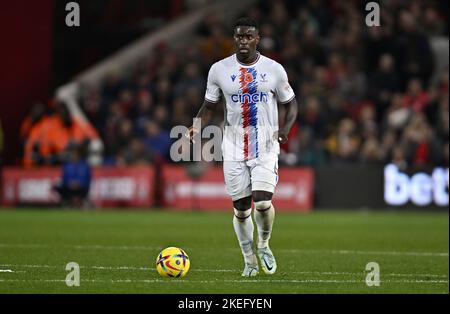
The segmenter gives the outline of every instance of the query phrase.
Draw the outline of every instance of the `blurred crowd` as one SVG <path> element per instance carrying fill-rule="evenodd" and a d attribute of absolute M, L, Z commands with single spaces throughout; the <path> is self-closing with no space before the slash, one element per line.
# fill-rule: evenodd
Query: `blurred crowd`
<path fill-rule="evenodd" d="M 81 152 L 83 150 L 83 158 L 87 158 L 88 150 L 92 141 L 98 138 L 98 134 L 94 127 L 85 121 L 73 116 L 70 112 L 66 104 L 53 99 L 46 105 L 38 103 L 33 105 L 29 114 L 23 122 L 20 130 L 19 139 L 23 148 L 23 166 L 28 168 L 36 166 L 58 165 L 62 164 L 70 159 L 71 151 L 75 148 Z"/>
<path fill-rule="evenodd" d="M 449 102 L 448 98 L 449 69 L 439 67 L 431 45 L 431 39 L 442 35 L 448 39 L 448 1 L 394 0 L 381 2 L 381 27 L 368 27 L 365 23 L 364 1 L 280 1 L 260 1 L 242 13 L 259 21 L 261 38 L 259 49 L 261 53 L 280 62 L 285 68 L 300 105 L 298 119 L 292 130 L 287 144 L 282 145 L 281 163 L 287 165 L 319 166 L 329 164 L 383 164 L 392 162 L 403 168 L 409 167 L 448 166 L 449 154 Z M 189 126 L 203 101 L 208 70 L 212 63 L 233 53 L 234 47 L 231 27 L 223 22 L 219 14 L 211 14 L 201 23 L 190 43 L 179 49 L 162 42 L 144 60 L 140 60 L 126 73 L 112 73 L 97 86 L 84 86 L 80 104 L 86 115 L 104 142 L 104 163 L 110 165 L 132 165 L 170 162 L 170 129 L 176 125 Z M 213 123 L 221 125 L 223 118 L 222 108 L 219 104 Z M 280 116 L 284 115 L 284 108 L 280 106 Z"/>

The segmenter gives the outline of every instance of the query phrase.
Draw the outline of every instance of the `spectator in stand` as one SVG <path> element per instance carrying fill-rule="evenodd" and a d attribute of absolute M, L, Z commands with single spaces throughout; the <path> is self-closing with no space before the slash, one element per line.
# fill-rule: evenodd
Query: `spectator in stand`
<path fill-rule="evenodd" d="M 408 167 L 408 163 L 404 149 L 402 146 L 395 146 L 393 149 L 392 153 L 392 157 L 390 161 L 390 163 L 392 163 L 396 165 L 400 170 L 405 171 Z"/>
<path fill-rule="evenodd" d="M 283 37 L 283 35 L 289 32 L 288 23 L 285 22 L 289 19 L 289 14 L 286 7 L 283 2 L 279 1 L 269 1 L 269 9 L 268 14 L 270 23 L 274 26 L 275 32 L 278 37 Z"/>
<path fill-rule="evenodd" d="M 174 96 L 173 96 L 172 92 L 173 88 L 171 79 L 170 78 L 166 76 L 162 76 L 157 80 L 156 85 L 155 96 L 154 100 L 156 104 L 157 103 L 170 104 L 171 103 Z"/>
<path fill-rule="evenodd" d="M 393 95 L 391 100 L 391 104 L 385 113 L 383 123 L 385 128 L 401 131 L 407 124 L 412 115 L 412 111 L 411 108 L 404 106 L 403 101 L 403 97 L 401 93 L 397 93 Z"/>
<path fill-rule="evenodd" d="M 416 113 L 412 118 L 409 124 L 405 129 L 403 133 L 403 142 L 404 144 L 406 157 L 411 165 L 422 168 L 429 164 L 437 164 L 441 163 L 442 151 L 439 144 L 436 140 L 433 133 L 434 133 L 431 127 L 428 123 L 424 114 L 420 113 Z"/>
<path fill-rule="evenodd" d="M 360 159 L 362 163 L 369 164 L 377 164 L 381 162 L 382 160 L 382 150 L 379 142 L 376 136 L 372 135 L 366 139 L 362 145 L 361 150 Z"/>
<path fill-rule="evenodd" d="M 326 143 L 328 152 L 331 154 L 331 162 L 339 164 L 344 163 L 351 163 L 357 161 L 358 157 L 358 152 L 360 144 L 360 139 L 356 131 L 356 126 L 354 121 L 350 118 L 346 118 L 342 120 L 341 119 L 338 129 L 337 133 L 332 135 L 328 138 Z"/>
<path fill-rule="evenodd" d="M 163 105 L 156 105 L 153 112 L 153 117 L 155 121 L 159 125 L 160 125 L 163 130 L 170 130 L 171 126 L 169 122 L 169 113 L 167 107 Z"/>
<path fill-rule="evenodd" d="M 197 31 L 198 35 L 202 38 L 207 38 L 211 36 L 212 34 L 212 29 L 213 29 L 215 25 L 222 25 L 223 21 L 220 14 L 215 11 L 213 11 L 206 15 L 205 19 L 202 20 L 199 26 Z"/>
<path fill-rule="evenodd" d="M 420 25 L 426 35 L 431 36 L 438 36 L 444 33 L 445 31 L 445 21 L 443 21 L 442 16 L 438 13 L 437 9 L 431 6 L 430 6 L 425 9 L 425 10 L 423 18 L 421 22 L 420 21 Z"/>
<path fill-rule="evenodd" d="M 118 100 L 119 98 L 119 105 L 125 116 L 129 116 L 133 106 L 134 102 L 134 94 L 132 90 L 131 91 L 128 87 L 126 88 L 122 88 L 119 93 Z"/>
<path fill-rule="evenodd" d="M 326 57 L 325 51 L 324 47 L 320 44 L 318 34 L 319 30 L 319 26 L 314 16 L 313 16 L 306 10 L 299 12 L 300 25 L 304 24 L 304 27 L 298 25 L 298 32 L 302 32 L 302 52 L 303 56 L 307 59 L 312 60 L 315 65 L 325 65 Z"/>
<path fill-rule="evenodd" d="M 187 103 L 185 99 L 180 97 L 180 98 L 175 99 L 173 104 L 172 106 L 173 108 L 171 124 L 175 126 L 176 125 L 180 125 L 187 126 L 191 124 L 192 124 L 192 118 L 187 115 Z"/>
<path fill-rule="evenodd" d="M 23 154 L 25 153 L 25 149 L 27 140 L 30 135 L 32 129 L 34 129 L 37 124 L 44 118 L 46 109 L 42 103 L 38 102 L 38 103 L 33 104 L 28 115 L 27 115 L 25 119 L 22 123 L 20 129 L 20 134 L 19 138 L 22 151 L 20 158 L 24 158 Z"/>
<path fill-rule="evenodd" d="M 275 59 L 279 59 L 279 54 L 278 54 L 280 43 L 279 39 L 275 36 L 275 32 L 273 27 L 274 26 L 268 23 L 263 23 L 260 28 L 261 38 L 260 43 L 259 45 L 261 54 L 262 54 L 271 58 Z"/>
<path fill-rule="evenodd" d="M 400 90 L 400 82 L 398 74 L 395 69 L 395 62 L 394 57 L 390 54 L 382 54 L 379 60 L 378 67 L 372 75 L 371 75 L 369 83 L 369 92 L 368 96 L 376 102 L 377 113 L 378 117 L 381 117 L 383 113 L 389 105 L 390 102 L 394 93 Z"/>
<path fill-rule="evenodd" d="M 408 83 L 407 89 L 406 93 L 404 97 L 404 106 L 410 108 L 416 112 L 423 112 L 425 108 L 429 102 L 429 97 L 427 91 L 423 90 L 422 82 L 418 79 L 411 79 Z"/>
<path fill-rule="evenodd" d="M 26 140 L 29 135 L 32 128 L 44 117 L 45 113 L 45 106 L 41 103 L 39 102 L 34 104 L 31 108 L 29 113 L 23 122 L 22 122 L 20 130 L 20 139 L 22 144 L 24 144 Z"/>
<path fill-rule="evenodd" d="M 299 120 L 300 122 L 300 127 L 302 130 L 309 129 L 313 137 L 322 138 L 325 134 L 325 121 L 323 116 L 323 112 L 321 109 L 321 105 L 317 97 L 309 97 L 304 100 L 305 105 L 300 108 Z"/>
<path fill-rule="evenodd" d="M 346 111 L 346 101 L 335 92 L 331 92 L 329 97 L 323 100 L 325 110 L 326 114 L 324 114 L 325 123 L 326 129 L 326 134 L 323 136 L 328 136 L 336 132 L 339 122 L 343 119 L 347 118 L 348 114 Z"/>
<path fill-rule="evenodd" d="M 152 162 L 152 156 L 148 150 L 143 140 L 139 138 L 132 138 L 128 144 L 128 145 L 124 146 L 116 153 L 116 157 L 114 161 L 114 165 L 119 167 L 139 165 L 150 165 Z"/>
<path fill-rule="evenodd" d="M 338 84 L 337 88 L 339 93 L 352 104 L 357 104 L 364 100 L 366 93 L 367 86 L 366 77 L 359 69 L 357 65 L 352 61 L 347 62 L 346 70 L 342 73 L 338 79 Z"/>
<path fill-rule="evenodd" d="M 62 164 L 64 152 L 70 142 L 74 142 L 79 144 L 98 137 L 97 132 L 89 125 L 78 118 L 71 116 L 66 104 L 56 101 L 55 104 L 56 108 L 54 113 L 45 117 L 31 128 L 30 133 L 26 141 L 25 147 L 24 164 L 25 167 L 30 167 L 38 165 L 49 165 Z"/>
<path fill-rule="evenodd" d="M 358 118 L 357 122 L 358 122 L 359 133 L 364 140 L 372 136 L 378 136 L 378 125 L 376 122 L 376 112 L 373 105 L 368 103 L 362 105 L 358 114 Z"/>
<path fill-rule="evenodd" d="M 144 142 L 148 150 L 153 155 L 155 160 L 161 161 L 162 160 L 166 161 L 170 160 L 170 147 L 172 143 L 169 131 L 161 128 L 159 124 L 152 120 L 147 121 L 147 129 L 146 127 L 147 133 L 145 139 L 144 137 Z"/>
<path fill-rule="evenodd" d="M 133 128 L 133 124 L 131 120 L 126 118 L 123 119 L 118 122 L 118 128 L 115 133 L 114 137 L 114 141 L 111 141 L 111 145 L 108 148 L 112 155 L 116 154 L 119 151 L 126 148 L 134 137 L 135 137 Z"/>
<path fill-rule="evenodd" d="M 381 155 L 381 159 L 384 164 L 386 164 L 390 162 L 393 154 L 393 151 L 396 146 L 397 142 L 397 138 L 396 133 L 394 130 L 389 129 L 385 131 L 385 132 L 382 136 L 381 145 L 380 143 Z"/>
<path fill-rule="evenodd" d="M 206 63 L 211 63 L 217 60 L 224 58 L 229 55 L 233 53 L 234 49 L 234 43 L 232 39 L 226 34 L 224 29 L 223 24 L 212 24 L 210 30 L 210 36 L 202 43 L 201 48 Z"/>
<path fill-rule="evenodd" d="M 109 102 L 117 99 L 122 83 L 118 73 L 114 72 L 110 73 L 106 79 L 102 88 L 102 98 L 107 102 Z"/>
<path fill-rule="evenodd" d="M 153 103 L 153 95 L 146 90 L 140 90 L 138 93 L 137 102 L 133 108 L 130 115 L 135 127 L 136 133 L 140 137 L 144 136 L 145 132 L 146 123 L 151 117 L 154 104 Z"/>
<path fill-rule="evenodd" d="M 399 68 L 404 82 L 408 82 L 413 78 L 418 78 L 423 82 L 424 86 L 428 87 L 429 80 L 434 69 L 433 57 L 429 40 L 418 28 L 418 24 L 413 14 L 406 10 L 402 10 L 399 15 L 399 27 L 400 33 L 396 40 L 398 56 L 397 57 Z"/>
<path fill-rule="evenodd" d="M 179 78 L 178 82 L 174 87 L 174 97 L 183 96 L 190 88 L 194 88 L 200 90 L 205 88 L 206 84 L 205 80 L 201 74 L 199 65 L 194 62 L 189 62 L 184 68 L 183 75 Z"/>
<path fill-rule="evenodd" d="M 317 167 L 326 164 L 326 156 L 321 140 L 314 136 L 311 128 L 302 128 L 301 132 L 300 130 L 299 148 L 297 152 L 298 164 L 303 166 Z"/>
<path fill-rule="evenodd" d="M 367 35 L 363 42 L 365 49 L 365 57 L 364 59 L 366 63 L 365 69 L 367 73 L 371 74 L 375 70 L 382 55 L 387 54 L 394 56 L 397 60 L 396 54 L 397 50 L 396 51 L 395 37 L 389 32 L 389 28 L 385 26 L 381 27 L 369 27 Z"/>
<path fill-rule="evenodd" d="M 85 146 L 72 143 L 67 148 L 68 157 L 62 166 L 62 175 L 61 182 L 55 186 L 56 191 L 60 194 L 61 199 L 61 203 L 64 207 L 71 206 L 78 207 L 82 206 L 85 207 L 89 206 L 89 199 L 88 197 L 92 178 L 91 173 L 91 169 L 86 160 L 85 150 Z"/>

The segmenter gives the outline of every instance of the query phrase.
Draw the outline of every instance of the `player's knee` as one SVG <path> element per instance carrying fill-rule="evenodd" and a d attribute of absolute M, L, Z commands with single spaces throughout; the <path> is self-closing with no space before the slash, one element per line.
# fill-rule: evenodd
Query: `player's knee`
<path fill-rule="evenodd" d="M 260 201 L 254 202 L 255 208 L 257 211 L 261 211 L 260 212 L 269 210 L 272 205 L 272 204 L 270 200 L 266 200 L 264 201 Z"/>
<path fill-rule="evenodd" d="M 251 208 L 251 197 L 246 197 L 241 199 L 240 199 L 233 202 L 233 204 L 234 208 L 240 211 L 245 211 Z"/>
<path fill-rule="evenodd" d="M 271 201 L 272 199 L 273 193 L 266 191 L 254 191 L 253 190 L 252 195 L 253 202 L 267 201 Z"/>
<path fill-rule="evenodd" d="M 250 208 L 246 210 L 239 210 L 235 208 L 234 209 L 234 214 L 236 218 L 242 221 L 250 217 L 252 212 L 252 209 Z"/>

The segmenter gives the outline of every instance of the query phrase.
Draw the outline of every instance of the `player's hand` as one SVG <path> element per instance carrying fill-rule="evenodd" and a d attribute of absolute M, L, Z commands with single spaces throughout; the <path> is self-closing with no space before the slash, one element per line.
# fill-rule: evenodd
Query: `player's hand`
<path fill-rule="evenodd" d="M 277 139 L 280 144 L 283 144 L 287 142 L 288 140 L 288 136 L 287 132 L 286 132 L 283 130 L 279 130 L 277 135 Z"/>
<path fill-rule="evenodd" d="M 199 133 L 199 130 L 193 126 L 191 126 L 188 130 L 186 134 L 185 135 L 186 138 L 189 139 L 190 142 L 195 143 L 194 136 Z"/>

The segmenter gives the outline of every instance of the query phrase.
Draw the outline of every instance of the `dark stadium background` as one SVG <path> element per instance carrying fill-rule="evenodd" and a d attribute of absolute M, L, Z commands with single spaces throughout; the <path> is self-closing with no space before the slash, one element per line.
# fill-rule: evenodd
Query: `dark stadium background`
<path fill-rule="evenodd" d="M 246 13 L 256 18 L 261 25 L 261 51 L 284 65 L 300 102 L 300 115 L 280 158 L 280 165 L 312 167 L 315 175 L 314 205 L 318 207 L 339 207 L 343 206 L 380 208 L 387 205 L 383 198 L 383 166 L 393 163 L 411 176 L 421 170 L 431 175 L 435 167 L 448 168 L 448 121 L 444 117 L 448 111 L 448 62 L 444 51 L 432 43 L 448 39 L 448 3 L 444 1 L 394 1 L 381 4 L 381 27 L 369 27 L 364 24 L 366 1 L 258 1 L 239 9 L 237 15 Z M 19 166 L 23 164 L 26 136 L 20 132 L 35 103 L 42 103 L 47 110 L 54 109 L 56 89 L 146 34 L 153 33 L 210 3 L 203 1 L 124 1 L 118 0 L 78 1 L 81 9 L 81 27 L 66 27 L 65 22 L 67 1 L 47 1 L 8 4 L 1 9 L 2 35 L 5 45 L 1 52 L 1 123 L 3 136 L 2 165 Z M 188 125 L 201 103 L 208 67 L 215 61 L 232 52 L 230 17 L 214 11 L 192 29 L 193 44 L 182 44 L 181 51 L 176 47 L 178 40 L 161 41 L 131 66 L 119 69 L 118 73 L 106 76 L 83 86 L 77 97 L 78 105 L 103 140 L 103 164 L 114 165 L 171 164 L 167 153 L 167 143 L 156 143 L 156 149 L 166 150 L 157 154 L 146 141 L 147 128 L 153 128 L 161 138 L 175 124 Z M 139 111 L 138 102 L 150 102 L 149 113 Z M 379 64 L 384 53 L 387 73 L 383 73 Z M 359 184 L 360 177 L 367 177 L 372 184 Z M 114 110 L 122 112 L 118 121 L 114 122 Z M 218 110 L 215 122 L 220 123 L 223 114 Z M 338 184 L 344 177 L 348 180 L 346 186 Z M 139 115 L 150 115 L 142 121 Z M 399 116 L 400 122 L 389 122 Z M 162 95 L 164 88 L 170 92 Z"/>
<path fill-rule="evenodd" d="M 81 27 L 66 27 L 66 0 L 8 1 L 0 4 L 0 293 L 290 293 L 448 293 L 449 61 L 449 2 L 441 0 L 400 0 L 378 1 L 381 11 L 380 27 L 368 27 L 365 22 L 367 1 L 348 0 L 80 0 Z M 299 102 L 299 116 L 280 155 L 279 183 L 273 200 L 277 212 L 271 244 L 280 266 L 277 274 L 246 281 L 240 277 L 242 260 L 232 227 L 232 202 L 225 193 L 221 162 L 173 162 L 169 156 L 169 132 L 174 125 L 190 126 L 203 100 L 208 70 L 214 62 L 233 53 L 232 22 L 244 14 L 259 21 L 261 38 L 259 51 L 284 65 Z M 62 202 L 54 187 L 61 181 L 62 166 L 78 146 L 92 167 L 93 177 L 88 201 Z M 184 249 L 191 258 L 191 271 L 182 281 L 167 281 L 156 273 L 154 261 L 162 249 L 173 245 Z M 65 286 L 65 264 L 74 261 L 81 264 L 81 287 Z M 366 266 L 370 261 L 381 264 L 381 287 L 366 286 Z M 223 111 L 218 109 L 212 123 L 221 126 Z M 60 127 L 68 112 L 71 128 Z"/>
<path fill-rule="evenodd" d="M 82 9 L 82 25 L 78 28 L 65 27 L 65 5 L 71 1 L 44 0 L 36 1 L 10 3 L 2 7 L 1 14 L 2 24 L 9 27 L 2 27 L 1 34 L 4 41 L 1 58 L 2 71 L 1 76 L 1 91 L 4 96 L 1 108 L 2 125 L 5 132 L 5 143 L 8 147 L 8 151 L 3 153 L 4 164 L 19 164 L 20 147 L 14 135 L 19 132 L 20 125 L 34 102 L 47 102 L 57 87 L 67 82 L 76 74 L 104 58 L 129 42 L 179 15 L 183 9 L 183 1 L 112 1 L 104 0 L 88 1 L 84 0 L 76 1 Z"/>

